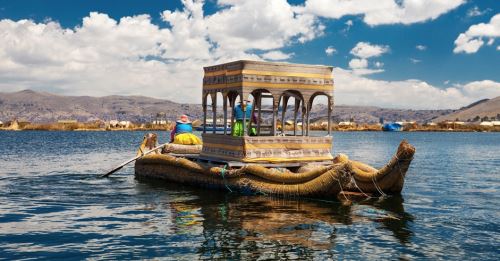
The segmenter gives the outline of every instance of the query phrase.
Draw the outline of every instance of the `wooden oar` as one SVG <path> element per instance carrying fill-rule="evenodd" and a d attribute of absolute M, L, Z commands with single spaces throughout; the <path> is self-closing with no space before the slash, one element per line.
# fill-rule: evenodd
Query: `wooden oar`
<path fill-rule="evenodd" d="M 150 150 L 145 152 L 140 155 L 126 161 L 116 167 L 107 173 L 100 176 L 102 179 L 102 177 L 106 177 L 119 170 L 125 166 L 126 165 L 146 155 L 159 149 L 160 149 L 167 144 L 167 143 L 156 147 Z"/>

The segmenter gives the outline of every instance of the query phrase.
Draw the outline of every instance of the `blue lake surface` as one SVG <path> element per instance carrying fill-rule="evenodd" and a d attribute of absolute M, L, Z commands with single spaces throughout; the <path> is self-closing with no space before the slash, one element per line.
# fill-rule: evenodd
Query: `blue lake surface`
<path fill-rule="evenodd" d="M 407 139 L 417 150 L 401 196 L 357 201 L 349 205 L 337 201 L 291 200 L 258 196 L 243 196 L 228 192 L 204 190 L 172 184 L 134 180 L 132 164 L 106 179 L 97 178 L 101 174 L 134 155 L 145 132 L 14 132 L 0 131 L 0 259 L 49 259 L 164 259 L 171 260 L 216 259 L 304 259 L 447 260 L 498 260 L 500 256 L 500 133 L 478 133 L 334 132 L 334 153 L 346 153 L 351 158 L 379 167 L 388 161 L 402 139 Z M 160 141 L 166 141 L 168 132 L 160 132 Z"/>

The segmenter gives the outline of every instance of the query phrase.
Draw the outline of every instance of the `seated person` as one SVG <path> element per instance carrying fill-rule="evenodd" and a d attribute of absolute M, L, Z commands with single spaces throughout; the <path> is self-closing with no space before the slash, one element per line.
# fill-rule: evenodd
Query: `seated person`
<path fill-rule="evenodd" d="M 239 104 L 235 106 L 233 114 L 234 114 L 235 121 L 231 129 L 231 135 L 234 136 L 243 136 L 244 132 L 243 127 L 243 111 L 241 101 Z M 253 107 L 250 101 L 247 101 L 245 115 L 247 129 L 249 125 L 251 119 L 254 124 L 256 120 L 252 115 L 252 109 Z M 251 136 L 255 136 L 256 134 L 256 129 L 253 127 L 248 130 L 248 134 Z"/>
<path fill-rule="evenodd" d="M 202 143 L 201 139 L 192 133 L 193 129 L 192 124 L 189 120 L 187 115 L 182 115 L 176 122 L 176 124 L 171 133 L 171 140 L 170 142 L 175 144 L 192 145 L 201 145 Z"/>

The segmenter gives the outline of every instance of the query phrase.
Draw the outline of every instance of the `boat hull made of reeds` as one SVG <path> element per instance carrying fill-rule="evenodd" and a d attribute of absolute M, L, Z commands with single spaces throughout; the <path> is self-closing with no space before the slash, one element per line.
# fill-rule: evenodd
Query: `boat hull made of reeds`
<path fill-rule="evenodd" d="M 289 197 L 305 197 L 330 198 L 344 191 L 359 193 L 367 196 L 385 194 L 398 194 L 402 191 L 406 174 L 416 149 L 406 141 L 402 141 L 396 153 L 384 167 L 376 169 L 366 164 L 352 160 L 342 154 L 338 156 L 328 165 L 305 167 L 296 172 L 281 168 L 268 168 L 258 164 L 247 164 L 242 167 L 230 169 L 194 161 L 181 156 L 174 156 L 170 154 L 160 154 L 146 155 L 135 162 L 135 174 L 138 179 L 159 179 L 177 183 L 207 188 L 235 191 L 247 194 L 252 193 Z"/>

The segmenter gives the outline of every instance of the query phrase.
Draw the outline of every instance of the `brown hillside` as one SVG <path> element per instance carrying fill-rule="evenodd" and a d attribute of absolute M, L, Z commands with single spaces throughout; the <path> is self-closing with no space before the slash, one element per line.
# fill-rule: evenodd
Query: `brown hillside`
<path fill-rule="evenodd" d="M 468 106 L 463 109 L 457 111 L 453 113 L 439 117 L 433 121 L 437 122 L 451 120 L 456 120 L 457 118 L 461 121 L 477 121 L 482 118 L 486 117 L 490 118 L 500 118 L 500 96 L 495 98 L 482 102 L 473 106 Z"/>

